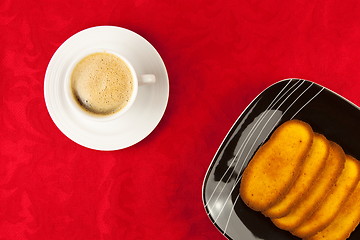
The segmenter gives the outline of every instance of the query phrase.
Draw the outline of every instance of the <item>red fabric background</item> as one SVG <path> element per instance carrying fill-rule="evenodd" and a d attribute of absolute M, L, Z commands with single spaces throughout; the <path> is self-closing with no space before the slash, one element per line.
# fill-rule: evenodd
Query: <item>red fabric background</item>
<path fill-rule="evenodd" d="M 226 134 L 239 115 L 255 96 L 271 84 L 284 78 L 297 77 L 314 81 L 329 88 L 360 105 L 360 44 L 360 4 L 358 0 L 342 1 L 282 1 L 278 0 L 268 1 L 246 0 L 242 1 L 200 0 L 185 1 L 117 0 L 88 1 L 42 0 L 1 0 L 0 5 L 1 116 L 0 197 L 0 239 L 58 240 L 131 239 L 225 239 L 209 220 L 203 208 L 201 197 L 202 182 L 211 160 Z M 170 82 L 170 98 L 164 117 L 154 132 L 141 142 L 127 149 L 109 152 L 94 151 L 77 145 L 62 134 L 52 121 L 46 109 L 43 94 L 44 73 L 51 56 L 66 39 L 80 30 L 97 25 L 113 25 L 128 28 L 145 37 L 157 48 L 167 66 Z"/>

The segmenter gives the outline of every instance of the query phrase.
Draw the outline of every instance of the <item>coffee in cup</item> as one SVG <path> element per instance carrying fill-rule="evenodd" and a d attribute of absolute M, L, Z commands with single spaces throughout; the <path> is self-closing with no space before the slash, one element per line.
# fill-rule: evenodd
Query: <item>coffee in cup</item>
<path fill-rule="evenodd" d="M 129 65 L 121 58 L 114 54 L 106 52 L 97 52 L 86 56 L 79 61 L 72 70 L 70 82 L 72 94 L 78 105 L 85 111 L 90 114 L 98 116 L 110 116 L 124 109 L 130 102 L 134 94 L 134 75 Z"/>

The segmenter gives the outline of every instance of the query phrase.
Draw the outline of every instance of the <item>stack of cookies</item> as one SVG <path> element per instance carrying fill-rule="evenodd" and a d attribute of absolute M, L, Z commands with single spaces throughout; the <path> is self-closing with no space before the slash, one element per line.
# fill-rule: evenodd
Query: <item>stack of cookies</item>
<path fill-rule="evenodd" d="M 326 139 L 323 135 L 314 132 L 309 124 L 298 120 L 290 120 L 279 126 L 264 145 L 260 147 L 246 168 L 242 176 L 240 187 L 240 195 L 243 201 L 253 210 L 261 212 L 270 219 L 277 227 L 290 232 L 294 235 L 303 239 L 314 240 L 321 239 L 338 240 L 348 238 L 360 221 L 360 164 L 358 160 L 346 154 L 339 145 Z"/>

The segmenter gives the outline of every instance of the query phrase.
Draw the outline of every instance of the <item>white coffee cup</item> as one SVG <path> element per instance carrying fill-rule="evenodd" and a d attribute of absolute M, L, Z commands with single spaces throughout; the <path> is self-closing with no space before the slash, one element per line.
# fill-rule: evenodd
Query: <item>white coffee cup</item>
<path fill-rule="evenodd" d="M 85 118 L 89 120 L 98 121 L 107 121 L 115 119 L 120 117 L 124 114 L 131 108 L 137 97 L 138 93 L 138 87 L 142 85 L 156 83 L 156 78 L 154 74 L 137 74 L 134 68 L 130 62 L 124 57 L 118 53 L 109 50 L 101 49 L 96 49 L 94 50 L 89 50 L 85 51 L 76 58 L 70 65 L 66 73 L 65 86 L 65 93 L 66 99 L 73 111 Z M 131 72 L 132 84 L 132 90 L 131 95 L 126 105 L 119 110 L 114 113 L 108 114 L 95 114 L 90 112 L 84 108 L 76 98 L 74 94 L 73 90 L 71 86 L 71 80 L 73 72 L 78 63 L 82 61 L 85 58 L 91 55 L 97 53 L 101 53 L 110 54 L 122 60 Z M 106 70 L 103 71 L 106 72 Z"/>

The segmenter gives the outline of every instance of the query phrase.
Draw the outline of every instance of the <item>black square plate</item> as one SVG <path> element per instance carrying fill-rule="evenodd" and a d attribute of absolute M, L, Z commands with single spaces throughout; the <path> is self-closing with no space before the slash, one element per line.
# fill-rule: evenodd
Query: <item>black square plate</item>
<path fill-rule="evenodd" d="M 256 239 L 279 240 L 286 240 L 299 239 L 288 232 L 279 229 L 267 218 L 260 213 L 252 210 L 245 205 L 239 196 L 240 179 L 244 169 L 249 161 L 260 146 L 266 141 L 277 126 L 290 119 L 298 119 L 310 124 L 315 132 L 323 134 L 326 138 L 339 144 L 347 154 L 360 160 L 360 146 L 358 142 L 360 134 L 360 112 L 357 106 L 329 89 L 312 82 L 300 79 L 287 79 L 271 85 L 255 98 L 240 116 L 234 124 L 223 141 L 210 165 L 205 177 L 203 187 L 203 201 L 205 209 L 214 225 L 229 239 L 236 240 L 252 240 Z M 359 226 L 351 235 L 349 239 L 360 239 Z"/>

